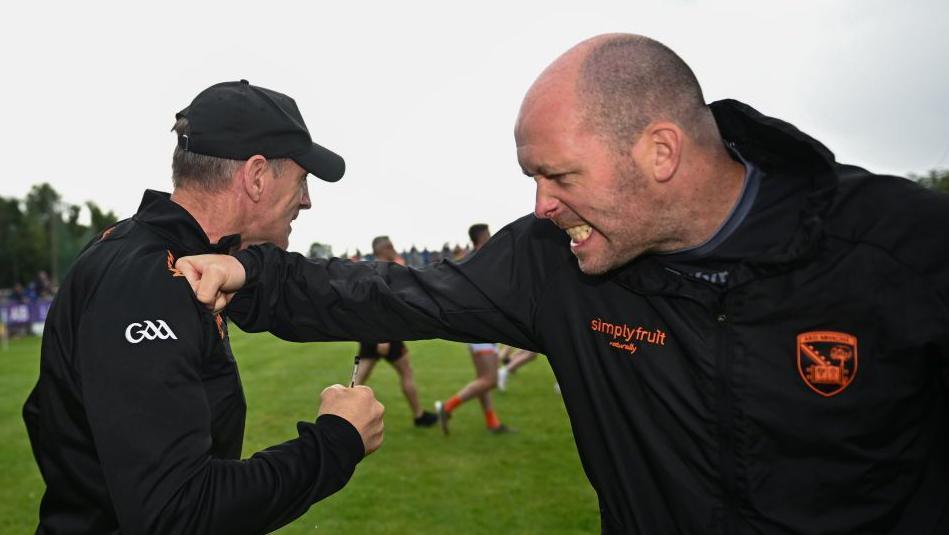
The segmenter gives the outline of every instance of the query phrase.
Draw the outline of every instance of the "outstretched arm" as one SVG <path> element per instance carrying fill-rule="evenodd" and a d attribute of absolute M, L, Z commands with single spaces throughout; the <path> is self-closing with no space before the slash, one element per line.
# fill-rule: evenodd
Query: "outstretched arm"
<path fill-rule="evenodd" d="M 252 247 L 237 253 L 236 259 L 197 257 L 180 259 L 179 267 L 188 275 L 202 302 L 218 308 L 230 299 L 228 294 L 243 286 L 228 307 L 228 315 L 247 331 L 267 330 L 283 338 L 298 341 L 337 340 L 383 341 L 393 339 L 443 338 L 464 341 L 498 341 L 525 348 L 544 351 L 533 324 L 538 302 L 546 291 L 553 272 L 576 265 L 563 236 L 550 224 L 527 216 L 499 231 L 479 252 L 460 263 L 444 262 L 420 269 L 408 268 L 391 263 L 309 260 L 298 254 L 288 253 L 270 245 Z"/>

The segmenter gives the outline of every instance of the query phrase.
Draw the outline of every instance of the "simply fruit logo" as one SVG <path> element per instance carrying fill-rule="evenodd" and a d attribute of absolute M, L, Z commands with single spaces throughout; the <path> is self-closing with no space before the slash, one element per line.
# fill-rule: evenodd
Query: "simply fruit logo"
<path fill-rule="evenodd" d="M 611 348 L 624 350 L 634 355 L 639 349 L 639 344 L 646 343 L 664 347 L 666 339 L 666 333 L 659 329 L 647 329 L 640 326 L 633 327 L 625 323 L 620 324 L 607 322 L 598 318 L 591 320 L 590 327 L 592 331 L 608 335 L 611 339 L 609 343 Z"/>

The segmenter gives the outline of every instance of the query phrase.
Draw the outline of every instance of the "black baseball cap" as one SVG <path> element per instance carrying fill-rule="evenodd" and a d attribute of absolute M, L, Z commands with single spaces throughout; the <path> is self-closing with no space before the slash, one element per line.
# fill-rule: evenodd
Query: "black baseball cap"
<path fill-rule="evenodd" d="M 337 182 L 345 173 L 345 163 L 342 157 L 313 141 L 294 100 L 288 96 L 272 90 L 251 85 L 246 79 L 234 82 L 224 82 L 209 87 L 196 96 L 190 105 L 176 114 L 176 119 L 187 118 L 189 123 L 189 133 L 178 135 L 178 146 L 183 150 L 226 159 L 245 160 L 257 154 L 273 159 L 289 158 L 310 173 L 325 181 Z"/>

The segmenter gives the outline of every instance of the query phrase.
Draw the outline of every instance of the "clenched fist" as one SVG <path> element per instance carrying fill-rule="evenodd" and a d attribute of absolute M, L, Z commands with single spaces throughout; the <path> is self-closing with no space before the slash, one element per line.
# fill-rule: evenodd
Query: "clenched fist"
<path fill-rule="evenodd" d="M 379 401 L 375 399 L 373 391 L 369 387 L 360 385 L 350 388 L 337 384 L 325 388 L 321 394 L 321 403 L 318 414 L 333 414 L 346 420 L 356 428 L 362 438 L 366 456 L 380 447 L 383 439 L 383 421 L 384 407 Z"/>
<path fill-rule="evenodd" d="M 232 256 L 207 254 L 183 257 L 176 262 L 176 267 L 186 278 L 200 302 L 215 313 L 220 312 L 229 303 L 235 292 L 245 284 L 245 270 L 238 260 Z"/>

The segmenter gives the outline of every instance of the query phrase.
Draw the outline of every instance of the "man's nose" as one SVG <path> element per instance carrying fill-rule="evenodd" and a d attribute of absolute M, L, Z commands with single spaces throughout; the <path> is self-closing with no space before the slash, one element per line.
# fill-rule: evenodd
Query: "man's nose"
<path fill-rule="evenodd" d="M 550 194 L 549 180 L 544 178 L 536 178 L 535 208 L 534 213 L 537 218 L 544 219 L 551 219 L 556 212 L 560 202 L 555 197 Z"/>
<path fill-rule="evenodd" d="M 311 200 L 309 195 L 308 186 L 308 182 L 305 178 L 303 185 L 303 190 L 301 199 L 300 204 L 300 209 L 310 209 L 312 206 Z"/>

